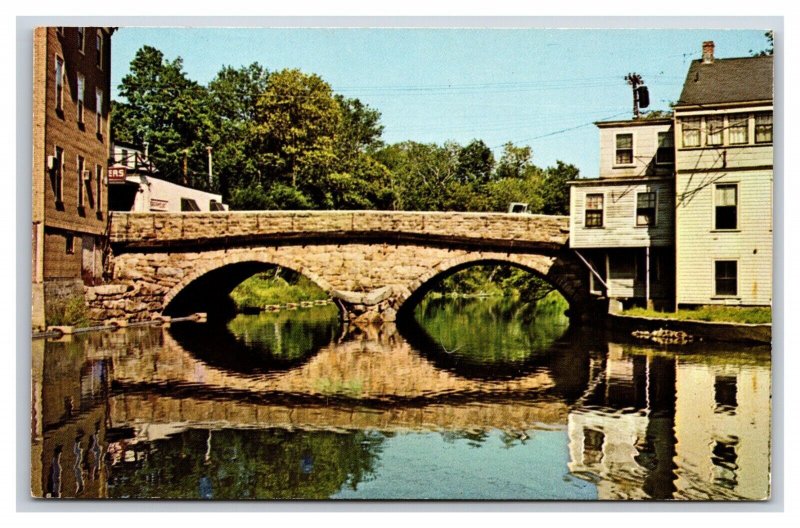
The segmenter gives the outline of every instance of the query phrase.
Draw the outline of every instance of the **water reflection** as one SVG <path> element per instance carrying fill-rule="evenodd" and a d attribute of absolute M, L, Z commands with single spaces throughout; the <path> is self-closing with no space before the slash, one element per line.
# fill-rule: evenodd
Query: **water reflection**
<path fill-rule="evenodd" d="M 231 498 L 732 499 L 762 499 L 769 494 L 770 350 L 700 345 L 675 352 L 614 340 L 594 331 L 558 328 L 542 319 L 523 332 L 523 324 L 486 303 L 487 315 L 471 304 L 468 324 L 446 305 L 429 308 L 414 331 L 389 325 L 341 333 L 307 321 L 324 319 L 321 314 L 302 319 L 241 318 L 222 329 L 190 323 L 168 329 L 143 327 L 33 343 L 32 456 L 32 494 L 38 497 Z M 462 347 L 456 361 L 447 365 L 430 342 L 453 338 Z M 448 330 L 447 318 L 453 318 L 462 329 Z M 508 348 L 511 352 L 491 351 L 493 345 Z M 475 374 L 483 365 L 489 374 Z"/>
<path fill-rule="evenodd" d="M 248 430 L 187 428 L 182 430 L 169 430 L 159 433 L 152 431 L 146 441 L 138 438 L 126 443 L 119 449 L 132 455 L 119 457 L 112 463 L 107 496 L 114 498 L 147 497 L 159 498 L 240 499 L 324 499 L 344 488 L 351 488 L 370 479 L 381 450 L 383 436 L 372 432 L 292 431 L 280 429 Z"/>
<path fill-rule="evenodd" d="M 438 367 L 468 378 L 487 379 L 515 378 L 526 374 L 549 362 L 551 358 L 550 350 L 556 342 L 567 330 L 570 321 L 563 313 L 547 314 L 537 320 L 536 331 L 531 331 L 530 326 L 515 316 L 519 305 L 513 299 L 503 298 L 473 299 L 426 299 L 415 311 L 413 319 L 401 322 L 399 329 L 411 344 Z"/>
<path fill-rule="evenodd" d="M 207 325 L 175 325 L 169 332 L 179 344 L 207 364 L 231 371 L 246 374 L 259 374 L 284 371 L 304 364 L 324 346 L 331 344 L 339 333 L 338 312 L 336 306 L 328 305 L 308 310 L 273 312 L 265 312 L 258 314 L 238 315 L 230 320 L 211 319 Z"/>

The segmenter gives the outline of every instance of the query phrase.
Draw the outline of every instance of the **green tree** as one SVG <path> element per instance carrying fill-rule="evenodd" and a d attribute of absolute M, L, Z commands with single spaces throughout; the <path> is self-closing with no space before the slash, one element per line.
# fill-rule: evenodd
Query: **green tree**
<path fill-rule="evenodd" d="M 270 75 L 264 92 L 257 101 L 253 131 L 260 164 L 264 167 L 263 172 L 270 175 L 278 181 L 304 192 L 318 190 L 322 183 L 321 178 L 328 174 L 336 158 L 334 150 L 335 137 L 341 118 L 340 108 L 333 96 L 330 86 L 317 75 L 304 73 L 295 69 L 287 69 Z"/>
<path fill-rule="evenodd" d="M 515 146 L 513 143 L 509 142 L 504 145 L 504 150 L 495 170 L 495 179 L 510 178 L 524 178 L 528 176 L 531 171 L 535 170 L 532 160 L 532 149 L 528 146 Z"/>
<path fill-rule="evenodd" d="M 218 188 L 225 200 L 231 200 L 232 191 L 248 189 L 252 186 L 263 184 L 252 135 L 252 128 L 256 118 L 256 104 L 260 96 L 265 92 L 269 76 L 269 72 L 256 62 L 238 69 L 225 65 L 208 85 L 208 109 L 212 126 L 210 135 L 214 159 L 214 173 Z"/>
<path fill-rule="evenodd" d="M 443 210 L 453 185 L 457 182 L 457 162 L 460 146 L 450 142 L 442 146 L 408 141 L 388 146 L 376 153 L 376 159 L 385 165 L 392 172 L 395 197 L 395 208 L 403 210 Z"/>
<path fill-rule="evenodd" d="M 139 145 L 149 142 L 149 154 L 159 171 L 158 176 L 178 183 L 206 185 L 207 154 L 209 118 L 206 112 L 207 93 L 203 87 L 187 78 L 182 66 L 182 59 L 166 60 L 162 52 L 150 46 L 143 46 L 137 52 L 130 65 L 130 71 L 122 79 L 118 92 L 125 100 L 115 102 L 112 106 L 113 140 L 130 142 Z M 184 177 L 184 165 L 188 173 Z"/>
<path fill-rule="evenodd" d="M 567 181 L 579 179 L 579 169 L 573 165 L 565 163 L 559 160 L 555 167 L 549 167 L 545 169 L 538 191 L 541 201 L 541 213 L 553 215 L 569 215 L 569 187 Z"/>
<path fill-rule="evenodd" d="M 469 183 L 473 182 L 482 184 L 488 182 L 492 175 L 494 167 L 494 157 L 490 148 L 481 140 L 476 139 L 460 149 L 458 153 L 457 166 L 457 177 L 461 183 Z"/>
<path fill-rule="evenodd" d="M 765 49 L 758 51 L 750 50 L 751 56 L 766 56 L 774 54 L 774 32 L 771 30 L 764 32 L 764 36 L 767 41 L 767 46 Z"/>

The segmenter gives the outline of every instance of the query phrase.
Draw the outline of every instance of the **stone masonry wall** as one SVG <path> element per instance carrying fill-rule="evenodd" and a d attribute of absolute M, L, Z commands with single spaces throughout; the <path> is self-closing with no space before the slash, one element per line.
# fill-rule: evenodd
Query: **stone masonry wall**
<path fill-rule="evenodd" d="M 565 216 L 531 215 L 495 213 L 351 211 L 259 211 L 255 212 L 164 213 L 113 213 L 110 235 L 112 243 L 151 243 L 155 245 L 186 241 L 224 239 L 270 235 L 290 235 L 337 233 L 397 233 L 409 235 L 436 236 L 451 239 L 514 241 L 559 246 L 566 244 L 569 232 L 569 219 Z"/>
<path fill-rule="evenodd" d="M 571 302 L 583 302 L 587 293 L 584 272 L 565 252 L 556 250 L 566 244 L 568 221 L 566 217 L 527 215 L 458 213 L 358 212 L 242 212 L 238 213 L 146 214 L 114 214 L 110 234 L 116 253 L 111 260 L 112 278 L 110 284 L 87 290 L 91 319 L 98 320 L 110 319 L 143 320 L 159 316 L 178 293 L 208 272 L 230 265 L 253 262 L 284 267 L 300 272 L 332 295 L 352 321 L 392 321 L 404 302 L 434 277 L 453 268 L 483 261 L 507 262 L 535 271 L 557 286 Z M 380 243 L 360 239 L 358 233 L 395 233 L 418 238 L 400 243 Z M 268 240 L 256 243 L 249 239 L 260 235 L 282 239 L 280 244 L 270 245 Z M 297 235 L 321 234 L 323 238 L 312 243 Z M 337 243 L 326 243 L 324 233 L 338 233 Z M 541 252 L 531 248 L 540 243 L 550 250 Z M 431 245 L 426 245 L 426 237 L 436 237 Z M 248 237 L 247 243 L 237 242 L 238 237 Z M 225 244 L 203 244 L 215 240 Z M 507 251 L 515 242 L 521 246 Z M 478 249 L 484 242 L 487 250 Z"/>

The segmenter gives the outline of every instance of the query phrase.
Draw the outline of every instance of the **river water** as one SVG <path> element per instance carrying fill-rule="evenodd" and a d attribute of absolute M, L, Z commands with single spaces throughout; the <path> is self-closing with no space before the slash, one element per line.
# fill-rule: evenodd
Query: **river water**
<path fill-rule="evenodd" d="M 768 498 L 770 490 L 770 349 L 702 343 L 680 348 L 643 345 L 590 327 L 574 328 L 563 315 L 538 314 L 532 322 L 519 315 L 515 304 L 496 299 L 426 300 L 416 310 L 412 321 L 363 329 L 340 327 L 333 306 L 238 317 L 226 322 L 176 323 L 170 328 L 140 327 L 33 342 L 32 439 L 32 496 L 40 497 L 204 499 L 388 499 L 603 500 L 626 499 L 731 500 Z"/>

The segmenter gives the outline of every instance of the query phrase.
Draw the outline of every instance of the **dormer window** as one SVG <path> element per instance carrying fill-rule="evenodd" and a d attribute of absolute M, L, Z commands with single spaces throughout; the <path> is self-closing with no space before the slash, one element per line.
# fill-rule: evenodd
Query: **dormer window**
<path fill-rule="evenodd" d="M 629 133 L 624 134 L 616 134 L 616 141 L 615 165 L 629 165 L 633 164 L 633 134 Z"/>

